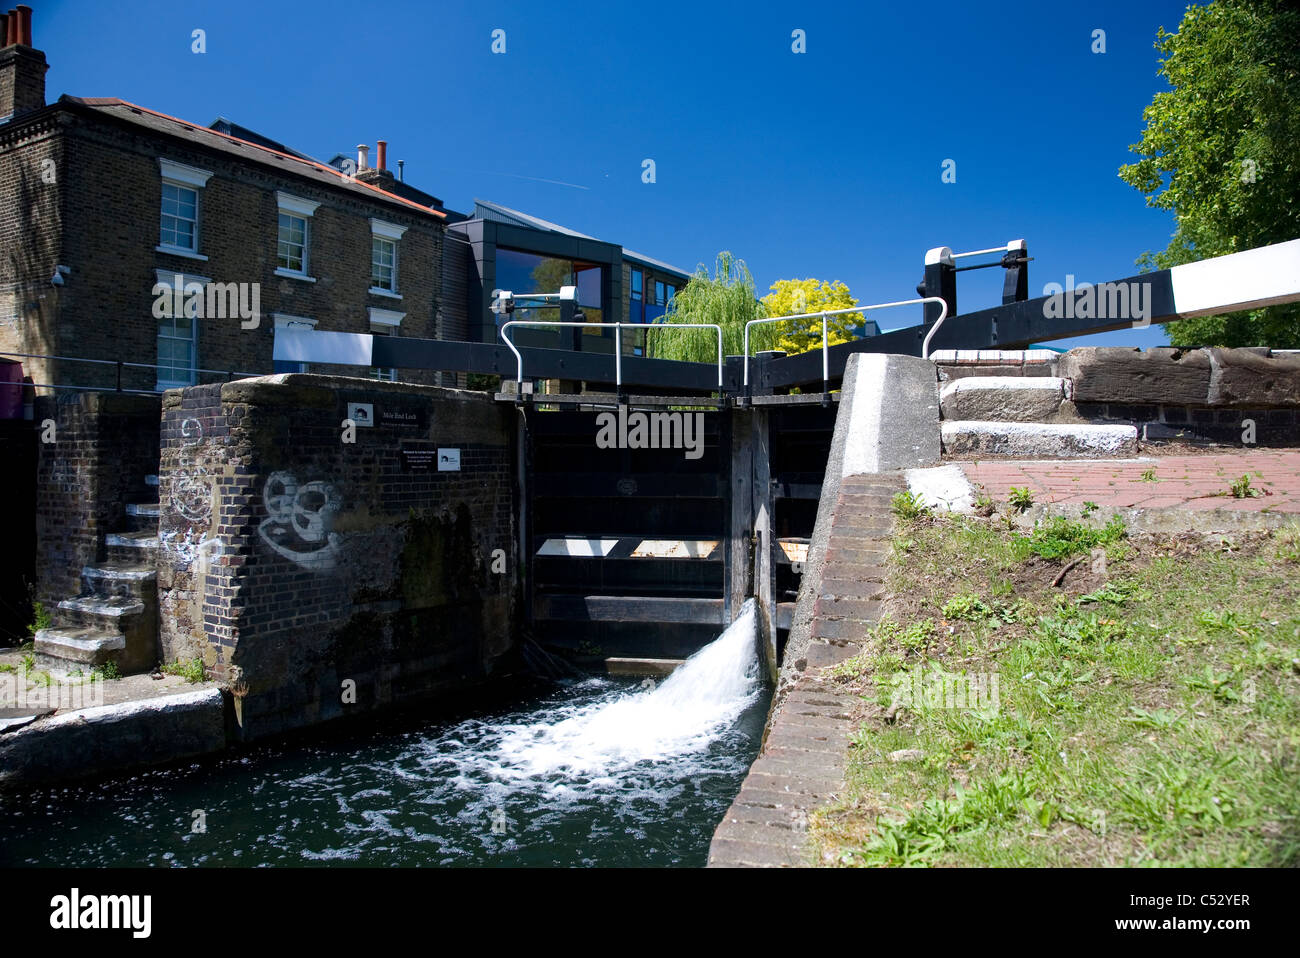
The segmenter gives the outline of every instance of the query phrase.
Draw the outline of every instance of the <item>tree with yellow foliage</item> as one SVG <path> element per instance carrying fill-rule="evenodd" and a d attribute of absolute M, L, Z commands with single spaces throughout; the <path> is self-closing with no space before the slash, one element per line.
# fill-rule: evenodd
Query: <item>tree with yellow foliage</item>
<path fill-rule="evenodd" d="M 811 278 L 779 280 L 769 288 L 773 291 L 761 300 L 767 316 L 775 317 L 788 315 L 807 314 L 807 319 L 792 320 L 777 324 L 778 348 L 792 355 L 820 348 L 822 343 L 821 311 L 843 309 L 859 305 L 845 284 L 839 281 L 827 282 Z M 833 345 L 856 339 L 855 328 L 863 322 L 862 313 L 844 313 L 827 317 L 827 343 Z"/>

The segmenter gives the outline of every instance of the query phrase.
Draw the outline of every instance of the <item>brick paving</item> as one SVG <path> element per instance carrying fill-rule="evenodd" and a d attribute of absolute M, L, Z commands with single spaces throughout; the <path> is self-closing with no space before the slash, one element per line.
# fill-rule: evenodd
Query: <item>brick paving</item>
<path fill-rule="evenodd" d="M 1253 449 L 1189 456 L 1169 456 L 1119 461 L 1062 460 L 1058 461 L 987 461 L 958 463 L 971 483 L 995 501 L 1005 502 L 1011 487 L 1029 487 L 1037 504 L 1080 504 L 1089 500 L 1101 507 L 1117 508 L 1264 511 L 1300 514 L 1300 450 Z M 1237 500 L 1229 494 L 1229 484 L 1244 474 L 1250 476 L 1252 486 L 1266 494 Z M 1156 482 L 1142 479 L 1147 470 L 1154 470 Z"/>
<path fill-rule="evenodd" d="M 834 510 L 825 561 L 819 582 L 806 664 L 770 721 L 764 744 L 737 796 L 715 832 L 708 859 L 709 867 L 786 867 L 814 865 L 805 829 L 809 812 L 833 800 L 844 784 L 844 768 L 855 725 L 852 716 L 857 696 L 843 692 L 823 677 L 823 669 L 857 654 L 866 631 L 878 621 L 884 596 L 885 562 L 893 525 L 891 507 L 893 494 L 901 490 L 902 482 L 894 477 L 860 476 L 844 478 Z"/>

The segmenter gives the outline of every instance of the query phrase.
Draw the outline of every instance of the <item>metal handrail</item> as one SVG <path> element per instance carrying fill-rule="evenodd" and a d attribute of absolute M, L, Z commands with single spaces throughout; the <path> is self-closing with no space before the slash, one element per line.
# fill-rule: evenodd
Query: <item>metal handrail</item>
<path fill-rule="evenodd" d="M 934 326 L 923 342 L 922 358 L 928 358 L 927 353 L 930 340 L 938 326 L 947 318 L 947 302 L 940 297 L 924 297 L 902 301 L 876 304 L 861 305 L 848 308 L 751 320 L 746 323 L 744 331 L 744 369 L 743 382 L 745 393 L 749 392 L 749 338 L 750 327 L 757 324 L 792 320 L 820 316 L 822 322 L 823 392 L 827 391 L 829 376 L 828 340 L 826 318 L 830 316 L 903 306 L 930 303 L 938 303 L 941 307 L 940 315 Z"/>
<path fill-rule="evenodd" d="M 1010 244 L 1004 244 L 1003 246 L 960 253 L 950 253 L 952 259 L 964 258 L 974 256 L 995 253 L 1006 253 L 1011 251 Z"/>
<path fill-rule="evenodd" d="M 501 338 L 517 359 L 517 382 L 523 383 L 523 356 L 506 333 L 511 326 L 576 327 L 592 327 L 613 328 L 615 332 L 615 378 L 616 390 L 621 391 L 622 386 L 621 373 L 622 362 L 621 335 L 622 328 L 646 330 L 655 329 L 675 329 L 710 328 L 716 332 L 718 339 L 717 365 L 719 391 L 723 391 L 723 363 L 722 328 L 716 324 L 652 324 L 561 321 L 549 321 L 511 320 L 501 325 L 500 332 Z"/>
<path fill-rule="evenodd" d="M 174 367 L 157 364 L 149 364 L 127 361 L 90 359 L 91 358 L 0 351 L 0 356 L 9 357 L 30 358 L 115 366 L 118 370 L 118 382 L 114 391 L 150 394 L 156 394 L 159 390 L 130 390 L 122 388 L 120 372 L 123 367 L 160 369 L 170 369 Z M 266 373 L 240 372 L 227 369 L 211 369 L 196 367 L 190 371 L 196 373 L 211 373 L 231 377 L 249 378 L 270 374 Z M 106 387 L 87 387 L 41 383 L 7 384 L 8 385 L 26 385 L 43 388 L 80 389 L 91 391 L 101 390 Z"/>

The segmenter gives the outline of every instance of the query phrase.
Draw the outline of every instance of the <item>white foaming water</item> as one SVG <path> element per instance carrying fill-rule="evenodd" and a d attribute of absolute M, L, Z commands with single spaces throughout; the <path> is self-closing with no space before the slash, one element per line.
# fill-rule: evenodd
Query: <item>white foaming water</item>
<path fill-rule="evenodd" d="M 760 691 L 756 643 L 756 614 L 753 599 L 746 602 L 739 617 L 713 642 L 693 655 L 657 688 L 622 693 L 572 710 L 561 709 L 555 720 L 506 728 L 493 750 L 494 777 L 512 779 L 558 776 L 604 777 L 642 762 L 654 762 L 706 749 L 754 702 Z"/>

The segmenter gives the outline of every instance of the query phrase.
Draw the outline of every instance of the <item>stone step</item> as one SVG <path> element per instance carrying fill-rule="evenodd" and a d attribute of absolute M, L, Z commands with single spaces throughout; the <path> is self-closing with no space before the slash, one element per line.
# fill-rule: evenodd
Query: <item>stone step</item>
<path fill-rule="evenodd" d="M 964 420 L 941 422 L 942 453 L 953 458 L 971 459 L 990 458 L 1048 459 L 1133 457 L 1137 455 L 1137 428 L 1130 426 L 1056 423 L 1052 424 Z"/>
<path fill-rule="evenodd" d="M 123 634 L 90 627 L 59 627 L 39 630 L 34 637 L 34 653 L 56 659 L 95 666 L 119 657 L 126 647 L 126 639 Z"/>
<path fill-rule="evenodd" d="M 81 575 L 85 594 L 101 596 L 130 596 L 141 599 L 147 594 L 153 594 L 157 577 L 156 568 L 150 564 L 110 562 L 84 566 Z"/>
<path fill-rule="evenodd" d="M 1070 397 L 1070 383 L 1061 377 L 986 376 L 955 379 L 943 385 L 939 391 L 942 419 L 956 421 L 987 421 L 1045 423 L 1054 421 L 1062 411 L 1062 403 Z"/>
<path fill-rule="evenodd" d="M 105 538 L 105 544 L 111 556 L 138 562 L 144 559 L 150 559 L 156 554 L 158 547 L 157 531 L 145 530 L 136 530 L 109 534 Z"/>
<path fill-rule="evenodd" d="M 159 487 L 159 476 L 151 474 L 144 477 L 145 485 L 155 487 Z"/>
<path fill-rule="evenodd" d="M 112 596 L 84 595 L 61 600 L 57 607 L 60 611 L 60 619 L 70 626 L 82 626 L 94 628 L 110 628 L 122 632 L 121 624 L 125 617 L 143 614 L 146 604 L 132 596 Z"/>
<path fill-rule="evenodd" d="M 126 506 L 126 512 L 128 516 L 145 517 L 156 519 L 160 516 L 160 502 L 151 502 L 149 503 L 128 503 Z"/>

